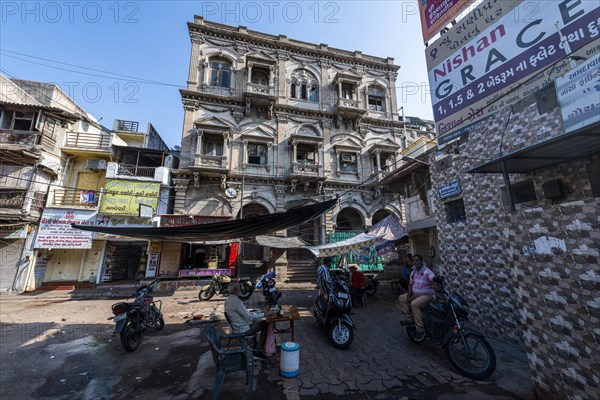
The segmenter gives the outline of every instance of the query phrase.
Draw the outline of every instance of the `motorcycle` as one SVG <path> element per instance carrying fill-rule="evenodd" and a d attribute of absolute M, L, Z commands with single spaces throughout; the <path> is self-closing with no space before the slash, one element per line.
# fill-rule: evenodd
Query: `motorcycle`
<path fill-rule="evenodd" d="M 406 327 L 406 331 L 410 340 L 417 344 L 421 344 L 427 339 L 442 345 L 450 363 L 457 371 L 465 376 L 475 379 L 485 379 L 495 371 L 496 365 L 496 358 L 494 350 L 482 334 L 476 330 L 463 325 L 462 321 L 468 321 L 468 306 L 464 299 L 457 293 L 449 294 L 445 291 L 443 279 L 439 279 L 440 287 L 438 299 L 429 303 L 423 310 L 422 314 L 425 331 L 425 337 L 421 340 L 416 340 L 416 329 L 414 323 L 408 323 L 402 320 L 402 325 Z"/>
<path fill-rule="evenodd" d="M 282 294 L 275 286 L 275 272 L 268 272 L 257 279 L 256 286 L 257 289 L 262 289 L 263 295 L 266 301 L 271 304 L 276 305 L 278 301 Z"/>
<path fill-rule="evenodd" d="M 314 315 L 320 325 L 328 328 L 328 337 L 333 346 L 339 349 L 347 349 L 351 344 L 354 338 L 354 324 L 349 314 L 351 310 L 352 305 L 349 286 L 346 282 L 340 279 L 333 279 L 333 284 L 327 293 L 321 292 L 315 300 L 314 307 Z"/>
<path fill-rule="evenodd" d="M 229 295 L 228 286 L 232 279 L 229 275 L 214 274 L 211 281 L 208 285 L 202 286 L 198 295 L 198 299 L 202 301 L 206 301 L 212 298 L 216 294 L 227 296 Z M 251 297 L 254 289 L 252 282 L 247 278 L 239 278 L 241 292 L 239 296 L 240 300 L 246 300 Z"/>
<path fill-rule="evenodd" d="M 120 302 L 112 305 L 112 311 L 114 315 L 107 320 L 114 320 L 116 324 L 114 333 L 120 335 L 120 340 L 123 347 L 127 352 L 135 352 L 141 343 L 142 333 L 149 327 L 153 327 L 159 330 L 163 329 L 165 325 L 164 318 L 161 310 L 162 304 L 161 300 L 154 301 L 152 293 L 161 279 L 156 279 L 149 284 L 141 286 L 132 296 L 136 298 L 132 303 L 124 302 Z"/>
<path fill-rule="evenodd" d="M 368 279 L 367 283 L 364 288 L 367 295 L 371 296 L 375 294 L 377 290 L 379 285 L 379 281 L 377 280 L 376 276 L 371 274 L 367 274 L 366 276 Z"/>

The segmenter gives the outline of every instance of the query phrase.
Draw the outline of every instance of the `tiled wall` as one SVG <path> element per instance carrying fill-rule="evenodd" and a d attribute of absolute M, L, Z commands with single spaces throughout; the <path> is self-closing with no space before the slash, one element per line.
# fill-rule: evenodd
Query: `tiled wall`
<path fill-rule="evenodd" d="M 526 174 L 510 174 L 512 184 L 528 178 L 533 181 L 538 200 L 517 204 L 515 212 L 509 212 L 502 205 L 500 189 L 505 185 L 501 174 L 467 174 L 468 170 L 498 157 L 500 153 L 507 154 L 562 133 L 562 124 L 558 107 L 540 115 L 536 97 L 531 97 L 514 106 L 512 111 L 506 109 L 480 123 L 465 137 L 443 149 L 452 158 L 443 162 L 431 157 L 431 176 L 434 190 L 457 179 L 461 182 L 462 194 L 442 201 L 436 196 L 441 262 L 450 288 L 463 294 L 472 307 L 472 324 L 489 336 L 502 341 L 523 346 L 528 354 L 534 383 L 539 396 L 545 399 L 600 399 L 600 280 L 600 198 L 592 196 L 587 167 L 591 158 L 561 164 Z M 463 197 L 467 221 L 447 224 L 443 202 Z M 566 197 L 554 200 L 545 198 L 542 188 L 544 182 L 560 178 L 565 185 Z"/>

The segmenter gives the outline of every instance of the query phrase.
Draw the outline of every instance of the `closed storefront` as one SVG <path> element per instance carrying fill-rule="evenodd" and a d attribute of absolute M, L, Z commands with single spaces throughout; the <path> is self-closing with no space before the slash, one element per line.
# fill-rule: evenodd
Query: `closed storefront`
<path fill-rule="evenodd" d="M 26 240 L 4 239 L 0 239 L 0 290 L 4 292 L 12 290 L 20 263 L 23 247 Z"/>

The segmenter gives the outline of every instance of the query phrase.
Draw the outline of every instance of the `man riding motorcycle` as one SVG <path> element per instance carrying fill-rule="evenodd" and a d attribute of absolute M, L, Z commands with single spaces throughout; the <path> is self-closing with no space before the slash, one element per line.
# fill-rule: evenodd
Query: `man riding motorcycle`
<path fill-rule="evenodd" d="M 421 255 L 415 254 L 412 259 L 414 266 L 413 270 L 410 276 L 408 287 L 408 292 L 400 296 L 399 299 L 405 319 L 404 324 L 410 324 L 414 322 L 416 330 L 415 340 L 420 341 L 425 337 L 425 331 L 421 312 L 429 302 L 435 298 L 436 293 L 433 284 L 438 281 L 435 275 L 424 262 Z"/>

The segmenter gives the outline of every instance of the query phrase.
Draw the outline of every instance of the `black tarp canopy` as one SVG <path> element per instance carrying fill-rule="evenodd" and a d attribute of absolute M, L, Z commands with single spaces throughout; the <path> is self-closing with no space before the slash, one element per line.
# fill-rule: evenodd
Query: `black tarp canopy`
<path fill-rule="evenodd" d="M 286 212 L 214 223 L 176 227 L 150 228 L 106 227 L 71 225 L 75 228 L 88 231 L 132 237 L 154 241 L 196 242 L 201 241 L 216 241 L 254 237 L 282 230 L 305 223 L 316 218 L 335 206 L 338 198 L 334 199 L 294 209 Z"/>

